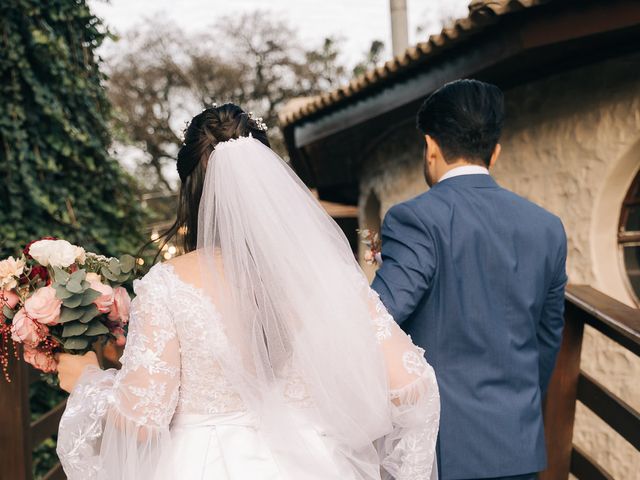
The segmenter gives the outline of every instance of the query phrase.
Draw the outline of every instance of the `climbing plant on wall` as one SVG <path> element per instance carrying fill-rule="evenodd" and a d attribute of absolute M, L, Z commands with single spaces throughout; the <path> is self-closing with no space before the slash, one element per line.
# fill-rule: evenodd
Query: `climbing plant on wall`
<path fill-rule="evenodd" d="M 96 51 L 108 34 L 98 18 L 93 16 L 85 0 L 3 0 L 0 4 L 0 258 L 15 253 L 30 239 L 48 235 L 64 238 L 99 253 L 113 255 L 135 252 L 142 240 L 138 233 L 144 215 L 137 200 L 135 183 L 109 154 L 110 137 L 108 127 L 110 108 L 103 87 L 105 76 L 100 72 L 101 61 Z"/>

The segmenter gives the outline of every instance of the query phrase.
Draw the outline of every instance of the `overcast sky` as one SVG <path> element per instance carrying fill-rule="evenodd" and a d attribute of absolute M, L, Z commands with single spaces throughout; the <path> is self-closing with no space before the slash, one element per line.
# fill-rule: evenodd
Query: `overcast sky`
<path fill-rule="evenodd" d="M 318 45 L 327 36 L 342 38 L 345 62 L 354 64 L 361 59 L 373 40 L 383 40 L 387 46 L 387 56 L 390 56 L 390 27 L 389 0 L 109 0 L 89 0 L 89 4 L 95 13 L 104 20 L 115 33 L 122 34 L 146 18 L 163 15 L 174 21 L 186 31 L 192 32 L 204 30 L 220 17 L 258 10 L 268 10 L 288 21 L 299 33 L 302 40 L 310 46 Z M 442 24 L 447 18 L 466 17 L 468 0 L 408 0 L 409 31 L 411 44 L 427 38 L 429 34 L 439 32 Z M 416 32 L 422 26 L 423 33 Z"/>

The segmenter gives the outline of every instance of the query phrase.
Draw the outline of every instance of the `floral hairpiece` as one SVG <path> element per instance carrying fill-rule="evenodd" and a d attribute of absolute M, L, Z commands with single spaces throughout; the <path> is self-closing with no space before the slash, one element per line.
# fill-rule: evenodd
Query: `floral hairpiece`
<path fill-rule="evenodd" d="M 264 123 L 263 118 L 261 117 L 254 118 L 253 113 L 254 112 L 249 112 L 248 115 L 249 119 L 254 121 L 255 125 L 256 123 L 256 128 L 261 131 L 266 131 L 268 130 L 268 126 Z"/>

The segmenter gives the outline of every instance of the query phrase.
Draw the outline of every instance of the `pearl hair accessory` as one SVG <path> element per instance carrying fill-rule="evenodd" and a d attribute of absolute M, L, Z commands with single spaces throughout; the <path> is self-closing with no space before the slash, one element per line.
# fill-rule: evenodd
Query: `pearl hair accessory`
<path fill-rule="evenodd" d="M 253 112 L 249 112 L 248 115 L 249 119 L 253 120 L 256 124 L 256 128 L 259 130 L 263 131 L 267 131 L 268 129 L 267 125 L 264 122 L 262 117 L 258 117 L 254 119 Z"/>

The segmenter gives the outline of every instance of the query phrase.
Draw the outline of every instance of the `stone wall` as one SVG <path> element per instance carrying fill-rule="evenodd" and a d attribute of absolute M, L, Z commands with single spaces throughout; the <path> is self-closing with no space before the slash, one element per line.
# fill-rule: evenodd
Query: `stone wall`
<path fill-rule="evenodd" d="M 640 56 L 633 55 L 566 72 L 506 91 L 507 119 L 502 140 L 503 153 L 492 174 L 501 185 L 543 206 L 562 218 L 567 231 L 569 247 L 568 268 L 571 284 L 588 284 L 627 304 L 634 305 L 622 269 L 616 239 L 619 214 L 623 198 L 640 164 L 640 83 L 637 78 Z M 396 130 L 368 160 L 361 173 L 361 207 L 374 195 L 380 203 L 381 216 L 391 206 L 426 190 L 422 172 L 422 144 L 411 125 Z M 600 381 L 635 408 L 640 410 L 640 360 L 587 327 L 583 348 L 583 369 Z M 576 442 L 618 478 L 627 480 L 640 470 L 640 454 L 587 409 L 579 404 L 574 438 Z M 371 225 L 374 220 L 360 208 L 360 225 Z"/>

